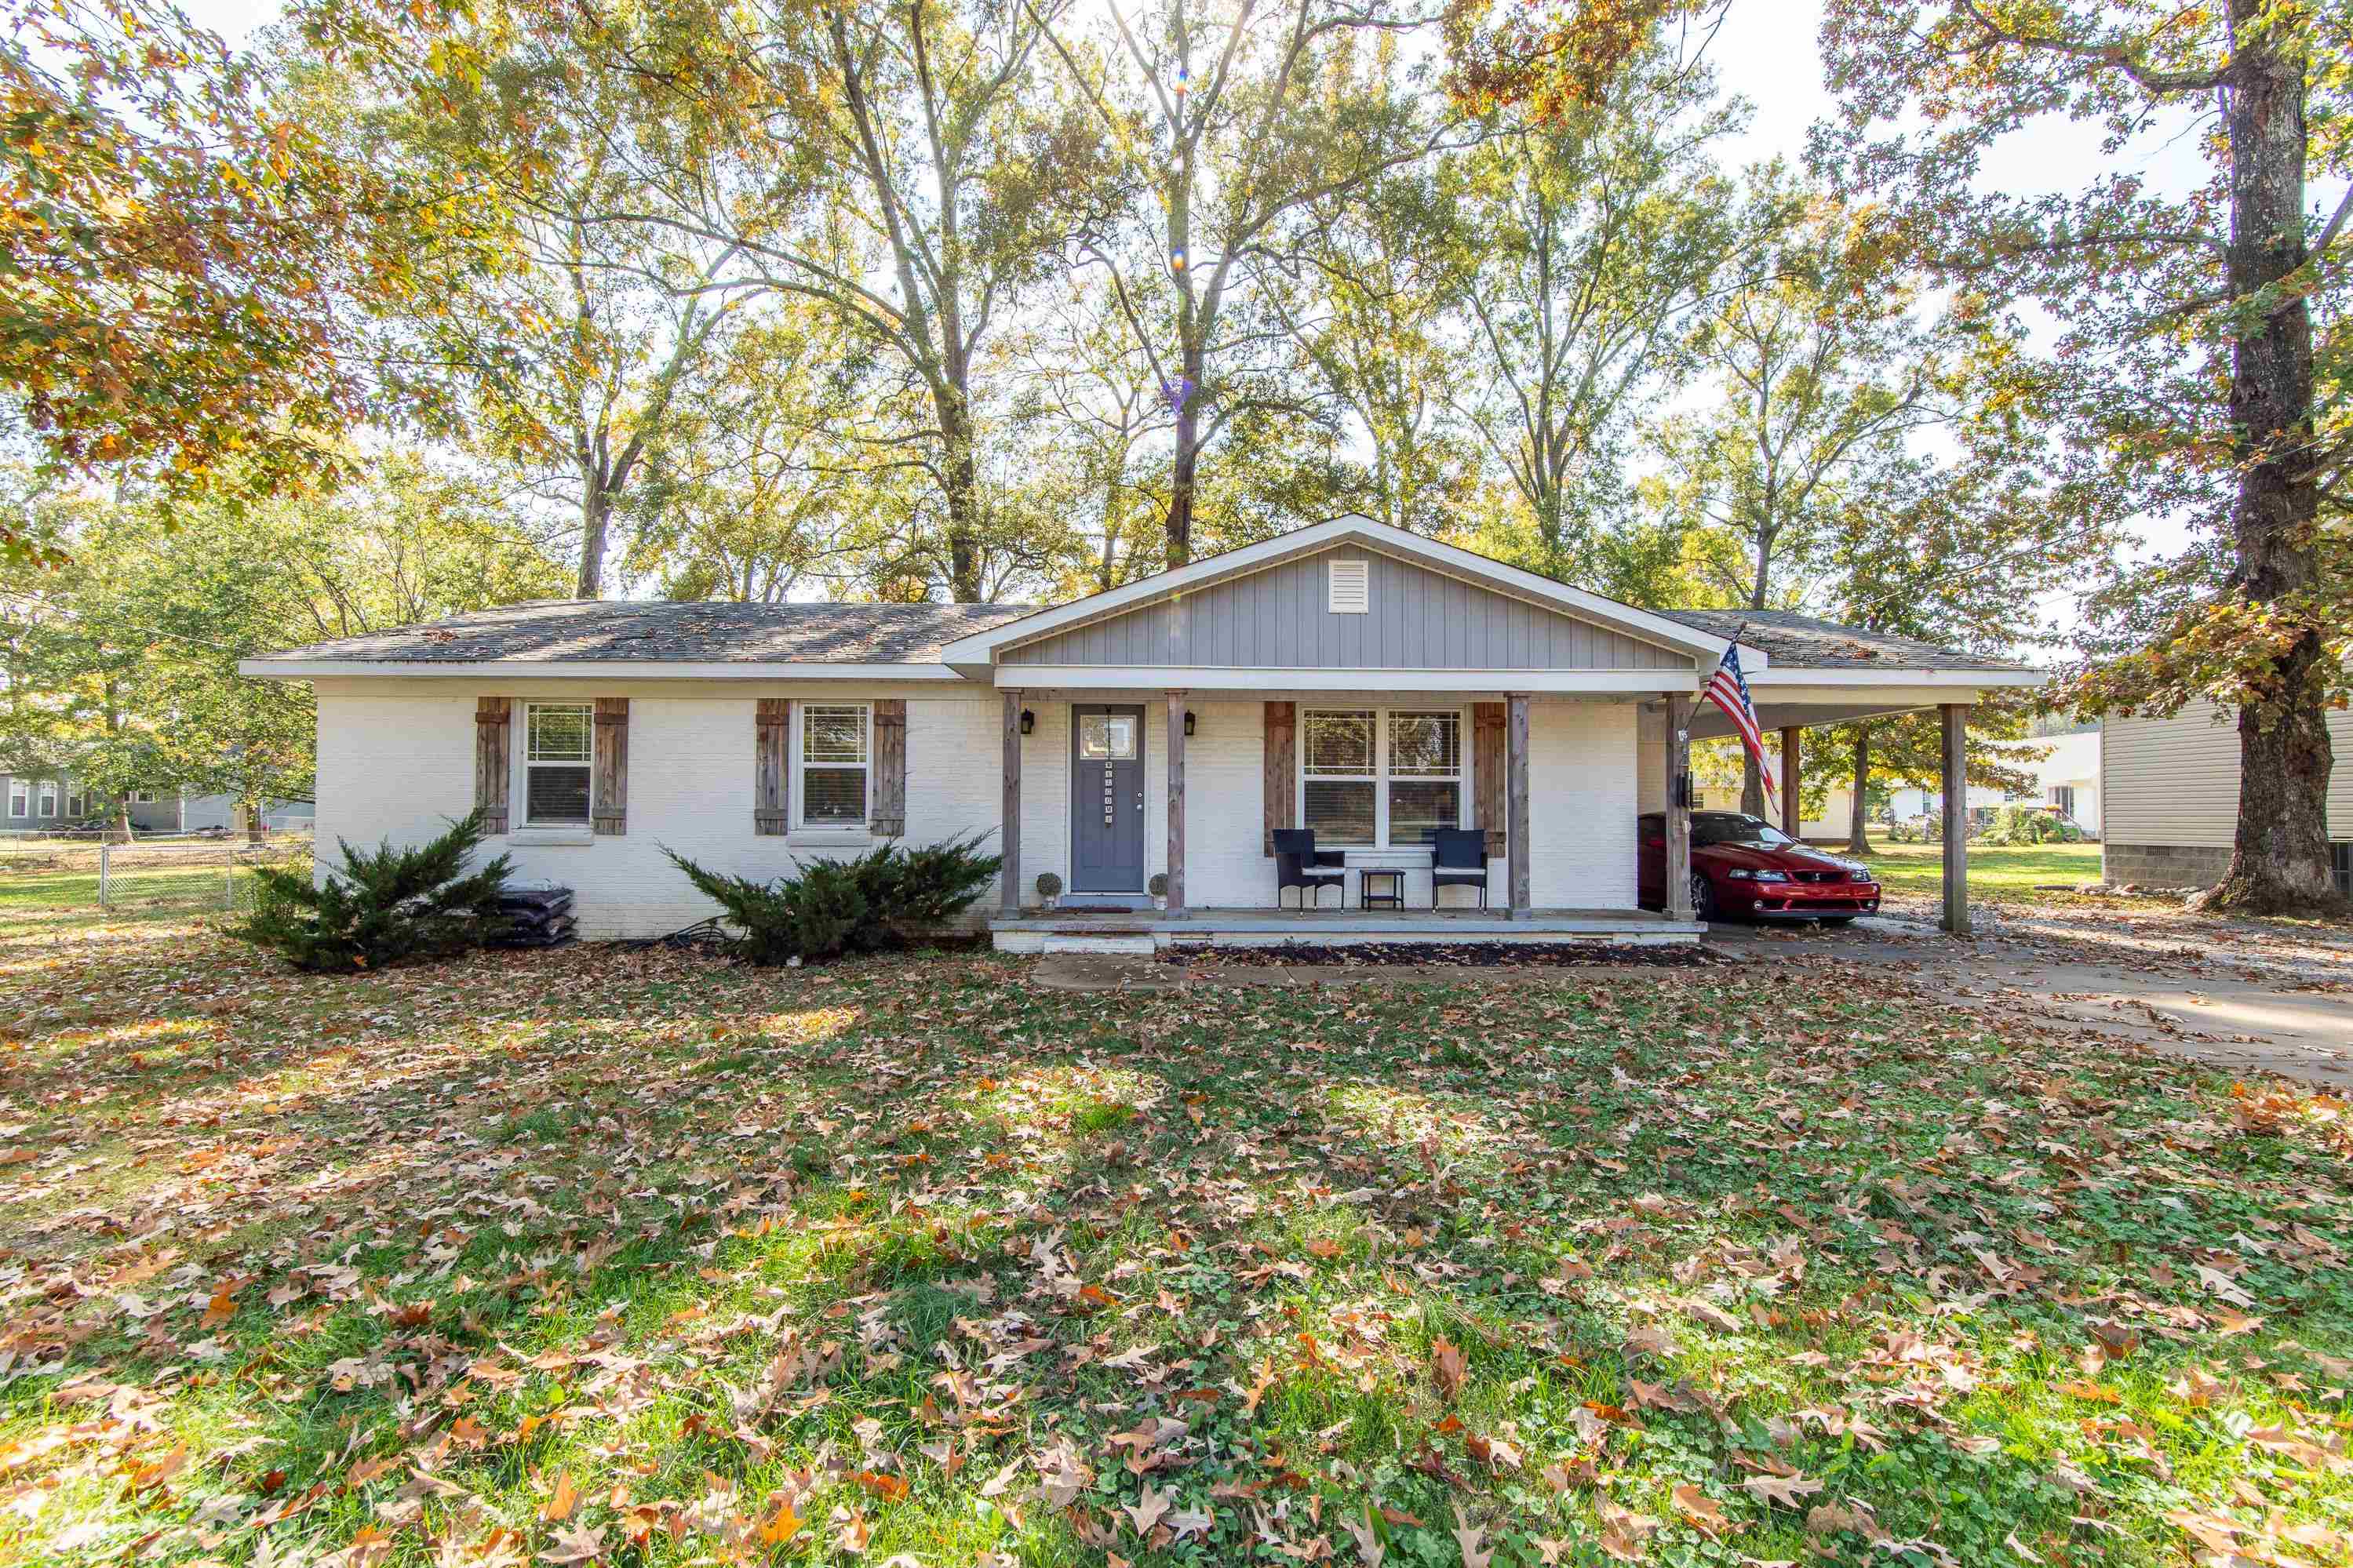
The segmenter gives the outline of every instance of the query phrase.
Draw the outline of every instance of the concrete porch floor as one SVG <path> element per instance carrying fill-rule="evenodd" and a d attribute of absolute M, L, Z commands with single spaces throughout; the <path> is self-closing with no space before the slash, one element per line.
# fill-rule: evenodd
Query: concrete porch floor
<path fill-rule="evenodd" d="M 1197 944 L 1224 947 L 1271 946 L 1292 942 L 1331 944 L 1488 942 L 1523 943 L 1573 942 L 1634 944 L 1695 942 L 1707 930 L 1703 922 L 1671 921 L 1656 911 L 1617 909 L 1538 909 L 1528 919 L 1514 921 L 1499 910 L 1271 910 L 1261 908 L 1194 908 L 1176 919 L 1157 910 L 1047 912 L 1039 910 L 990 920 L 994 946 L 1000 951 L 1021 952 L 1144 952 Z"/>

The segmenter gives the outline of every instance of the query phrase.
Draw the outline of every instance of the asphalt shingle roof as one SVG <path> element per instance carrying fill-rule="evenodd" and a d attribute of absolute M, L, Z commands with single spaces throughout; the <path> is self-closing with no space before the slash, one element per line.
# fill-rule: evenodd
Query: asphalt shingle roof
<path fill-rule="evenodd" d="M 332 641 L 264 656 L 257 663 L 324 660 L 428 664 L 505 661 L 864 664 L 936 664 L 948 643 L 1034 613 L 1036 606 L 922 604 L 765 604 L 610 600 L 533 602 L 470 613 L 427 624 Z M 1658 613 L 1683 625 L 1763 648 L 1775 663 L 1805 668 L 2008 669 L 2018 667 L 1884 634 L 1866 632 L 1786 611 L 1669 610 Z"/>
<path fill-rule="evenodd" d="M 350 660 L 418 663 L 636 661 L 849 664 L 936 663 L 948 643 L 1033 612 L 1033 606 L 919 604 L 773 604 L 609 600 L 532 602 L 465 614 L 432 623 L 318 644 L 266 656 L 266 661 Z"/>
<path fill-rule="evenodd" d="M 1762 649 L 1774 663 L 1810 668 L 1915 668 L 1968 670 L 2012 670 L 2023 668 L 2016 663 L 1944 649 L 1915 639 L 1853 628 L 1793 612 L 1765 610 L 1663 610 L 1656 613 L 1695 629 Z"/>

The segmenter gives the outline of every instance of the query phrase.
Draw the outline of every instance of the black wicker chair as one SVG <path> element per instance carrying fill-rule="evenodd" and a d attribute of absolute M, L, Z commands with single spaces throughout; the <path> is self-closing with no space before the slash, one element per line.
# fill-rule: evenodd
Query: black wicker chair
<path fill-rule="evenodd" d="M 1311 889 L 1319 908 L 1321 889 L 1328 886 L 1339 889 L 1344 909 L 1345 905 L 1345 856 L 1339 852 L 1318 852 L 1314 847 L 1314 829 L 1280 828 L 1271 831 L 1278 878 L 1278 907 L 1282 907 L 1285 889 L 1300 889 L 1303 907 Z"/>
<path fill-rule="evenodd" d="M 1479 889 L 1481 910 L 1488 908 L 1488 868 L 1485 831 L 1482 829 L 1440 828 L 1433 830 L 1433 909 L 1437 908 L 1439 891 L 1447 886 L 1474 886 Z"/>

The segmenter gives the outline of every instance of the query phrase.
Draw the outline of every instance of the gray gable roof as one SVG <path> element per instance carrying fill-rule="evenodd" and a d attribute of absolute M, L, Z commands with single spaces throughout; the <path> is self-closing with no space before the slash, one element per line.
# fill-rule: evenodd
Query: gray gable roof
<path fill-rule="evenodd" d="M 1667 610 L 1656 613 L 1699 630 L 1762 649 L 1775 664 L 1810 668 L 1906 668 L 2010 671 L 2026 668 L 2016 663 L 1944 649 L 1915 639 L 1854 628 L 1794 612 L 1767 610 Z"/>
<path fill-rule="evenodd" d="M 917 604 L 776 604 L 608 600 L 532 602 L 465 614 L 432 623 L 332 641 L 263 656 L 255 664 L 321 660 L 419 663 L 651 661 L 726 663 L 935 664 L 949 642 L 1033 612 L 1031 606 Z"/>
<path fill-rule="evenodd" d="M 258 657 L 250 666 L 326 660 L 403 664 L 620 662 L 846 664 L 936 664 L 951 642 L 1033 614 L 1037 606 L 1011 605 L 839 604 L 560 600 L 519 604 Z M 2018 666 L 1782 611 L 1665 610 L 1657 614 L 1704 632 L 1730 638 L 1736 633 L 1779 665 L 1818 668 L 2017 669 Z"/>

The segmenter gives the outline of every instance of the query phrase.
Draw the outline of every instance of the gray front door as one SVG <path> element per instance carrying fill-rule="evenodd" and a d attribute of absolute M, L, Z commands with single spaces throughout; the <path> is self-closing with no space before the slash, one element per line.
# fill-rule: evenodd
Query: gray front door
<path fill-rule="evenodd" d="M 1143 710 L 1142 707 L 1074 706 L 1072 717 L 1072 892 L 1141 893 L 1145 885 Z"/>

